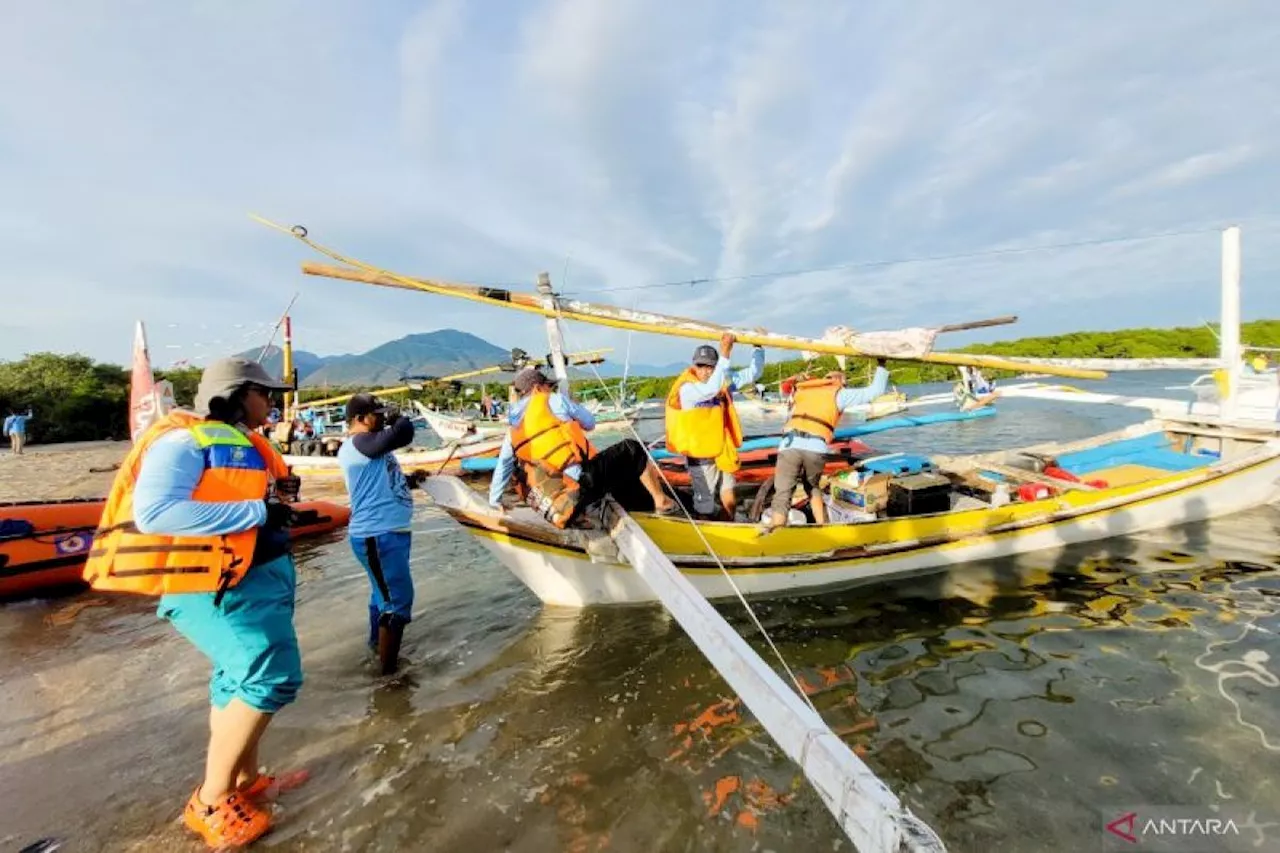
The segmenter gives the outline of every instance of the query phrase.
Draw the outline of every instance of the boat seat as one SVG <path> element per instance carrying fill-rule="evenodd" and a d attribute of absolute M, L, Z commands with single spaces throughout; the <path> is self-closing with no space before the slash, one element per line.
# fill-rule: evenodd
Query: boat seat
<path fill-rule="evenodd" d="M 1099 447 L 1063 454 L 1057 458 L 1057 466 L 1077 476 L 1088 475 L 1092 478 L 1109 479 L 1103 475 L 1103 470 L 1128 465 L 1143 467 L 1161 472 L 1185 471 L 1203 467 L 1211 463 L 1212 459 L 1206 457 L 1181 453 L 1173 449 L 1171 440 L 1163 432 L 1155 432 L 1133 438 L 1112 442 Z"/>

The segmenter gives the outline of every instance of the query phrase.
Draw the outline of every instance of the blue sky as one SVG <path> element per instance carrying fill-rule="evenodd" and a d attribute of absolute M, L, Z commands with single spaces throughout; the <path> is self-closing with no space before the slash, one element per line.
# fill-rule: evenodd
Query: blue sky
<path fill-rule="evenodd" d="M 798 2 L 739 0 L 368 3 L 285 0 L 256 3 L 88 2 L 0 3 L 0 249 L 0 359 L 47 348 L 125 362 L 135 318 L 148 322 L 154 363 L 214 356 L 258 342 L 296 290 L 297 345 L 325 354 L 362 350 L 407 333 L 457 327 L 498 343 L 542 352 L 536 321 L 446 300 L 300 276 L 303 247 L 248 220 L 247 211 L 307 226 L 319 240 L 400 271 L 482 283 L 528 283 L 546 269 L 564 290 L 622 304 L 803 334 L 840 324 L 866 330 L 1019 313 L 1019 325 L 943 343 L 1095 328 L 1196 323 L 1216 318 L 1220 238 L 1214 233 L 1068 249 L 732 280 L 732 276 L 1244 225 L 1245 317 L 1280 317 L 1280 177 L 1274 150 L 1280 137 L 1280 7 L 1266 0 L 1226 3 Z M 638 335 L 633 358 L 658 364 L 682 358 L 689 342 Z M 626 347 L 623 334 L 572 325 L 569 345 Z M 728 279 L 691 287 L 617 290 L 689 278 Z"/>

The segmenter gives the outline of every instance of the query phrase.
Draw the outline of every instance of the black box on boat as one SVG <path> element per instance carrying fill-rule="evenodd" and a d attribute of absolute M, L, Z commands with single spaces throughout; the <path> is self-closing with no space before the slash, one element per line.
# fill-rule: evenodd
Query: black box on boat
<path fill-rule="evenodd" d="M 953 486 L 947 477 L 933 473 L 920 473 L 894 478 L 889 484 L 886 516 L 896 517 L 946 512 L 950 509 L 950 496 Z"/>

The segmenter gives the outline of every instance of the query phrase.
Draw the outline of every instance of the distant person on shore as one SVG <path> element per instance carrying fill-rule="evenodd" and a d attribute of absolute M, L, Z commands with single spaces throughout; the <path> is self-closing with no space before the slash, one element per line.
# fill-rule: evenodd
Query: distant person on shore
<path fill-rule="evenodd" d="M 352 550 L 368 576 L 371 588 L 369 603 L 369 645 L 377 651 L 383 676 L 395 672 L 405 627 L 411 621 L 414 598 L 414 586 L 410 569 L 411 525 L 414 504 L 411 492 L 426 474 L 417 471 L 406 478 L 393 451 L 411 445 L 415 432 L 412 420 L 399 414 L 389 414 L 387 406 L 371 394 L 356 394 L 347 402 L 345 411 L 349 435 L 337 453 L 350 498 L 352 511 L 348 531 Z"/>
<path fill-rule="evenodd" d="M 845 374 L 836 370 L 824 378 L 798 382 L 795 387 L 793 406 L 780 443 L 775 472 L 773 497 L 770 514 L 764 525 L 764 532 L 786 524 L 793 494 L 797 483 L 803 483 L 811 498 L 810 504 L 816 524 L 826 524 L 826 508 L 819 482 L 825 468 L 828 445 L 833 439 L 836 427 L 843 412 L 855 406 L 868 405 L 885 392 L 890 377 L 884 359 L 879 359 L 871 382 L 867 387 L 852 389 L 845 387 Z"/>
<path fill-rule="evenodd" d="M 204 778 L 186 802 L 182 821 L 212 848 L 246 845 L 269 831 L 272 819 L 264 801 L 305 781 L 305 772 L 274 776 L 259 772 L 258 745 L 275 714 L 295 699 L 304 679 L 293 621 L 296 579 L 289 533 L 299 482 L 270 443 L 255 431 L 266 421 L 273 392 L 287 389 L 257 363 L 240 357 L 215 361 L 203 371 L 192 411 L 172 410 L 143 434 L 120 466 L 92 544 L 83 577 L 96 589 L 159 596 L 158 612 L 211 661 L 209 740 Z M 152 727 L 154 720 L 137 716 L 134 725 Z"/>
<path fill-rule="evenodd" d="M 9 439 L 12 453 L 16 455 L 22 455 L 26 442 L 26 423 L 33 418 L 31 408 L 24 414 L 19 413 L 14 409 L 10 409 L 10 413 L 5 419 L 3 426 L 3 432 Z"/>
<path fill-rule="evenodd" d="M 765 357 L 762 347 L 755 347 L 751 363 L 731 376 L 729 360 L 735 340 L 733 334 L 726 334 L 721 338 L 719 353 L 713 346 L 703 345 L 695 349 L 691 365 L 676 379 L 667 396 L 665 410 L 667 450 L 684 455 L 692 486 L 695 512 L 703 518 L 714 518 L 720 509 L 727 520 L 733 520 L 736 509 L 734 474 L 739 467 L 737 451 L 744 439 L 732 395 L 735 390 L 751 386 L 763 372 Z"/>
<path fill-rule="evenodd" d="M 640 441 L 628 438 L 597 453 L 585 435 L 595 427 L 594 417 L 585 407 L 556 391 L 552 381 L 535 367 L 525 367 L 516 374 L 512 386 L 518 400 L 510 406 L 508 420 L 511 426 L 504 440 L 491 483 L 489 501 L 492 508 L 502 509 L 501 497 L 520 466 L 520 488 L 526 500 L 558 527 L 564 528 L 576 520 L 583 509 L 610 494 L 627 510 L 641 511 L 654 510 L 665 515 L 678 511 L 677 503 L 663 491 L 660 475 Z"/>

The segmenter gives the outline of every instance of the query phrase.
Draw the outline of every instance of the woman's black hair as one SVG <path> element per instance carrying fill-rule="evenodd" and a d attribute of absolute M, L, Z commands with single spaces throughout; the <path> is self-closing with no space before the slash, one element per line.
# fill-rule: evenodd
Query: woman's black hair
<path fill-rule="evenodd" d="M 231 394 L 229 398 L 215 397 L 209 401 L 209 413 L 211 418 L 232 425 L 241 423 L 246 415 L 244 400 L 248 390 L 248 385 L 244 385 Z"/>

